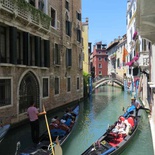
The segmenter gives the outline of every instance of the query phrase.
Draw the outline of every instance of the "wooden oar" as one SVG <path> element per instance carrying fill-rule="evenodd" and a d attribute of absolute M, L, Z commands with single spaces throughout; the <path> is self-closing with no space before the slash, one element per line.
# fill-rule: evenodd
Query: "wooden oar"
<path fill-rule="evenodd" d="M 62 154 L 62 149 L 60 145 L 58 137 L 56 139 L 55 151 L 55 155 L 62 155 L 63 153 Z"/>
<path fill-rule="evenodd" d="M 47 117 L 45 112 L 45 119 L 47 128 L 50 141 L 50 143 L 52 150 L 52 154 L 55 155 L 55 154 L 54 150 L 53 147 L 52 143 L 53 145 L 51 135 L 48 122 Z M 45 109 L 44 104 L 43 107 L 43 111 L 46 112 Z"/>

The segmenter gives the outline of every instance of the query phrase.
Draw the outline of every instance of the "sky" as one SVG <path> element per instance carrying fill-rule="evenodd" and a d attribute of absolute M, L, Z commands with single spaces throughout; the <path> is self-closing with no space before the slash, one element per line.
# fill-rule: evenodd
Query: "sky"
<path fill-rule="evenodd" d="M 125 34 L 126 34 L 126 12 L 127 0 L 81 0 L 82 4 L 82 22 L 85 22 L 85 20 L 88 16 L 89 24 L 89 35 L 88 33 L 89 42 L 92 42 L 93 46 L 96 42 L 102 41 L 103 44 L 107 44 L 107 45 L 116 38 L 118 38 L 118 36 L 122 36 L 121 37 Z"/>

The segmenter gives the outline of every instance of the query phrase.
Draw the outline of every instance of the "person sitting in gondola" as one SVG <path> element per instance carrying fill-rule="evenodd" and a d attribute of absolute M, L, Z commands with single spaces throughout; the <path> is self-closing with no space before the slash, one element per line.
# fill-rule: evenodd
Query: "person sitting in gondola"
<path fill-rule="evenodd" d="M 51 123 L 49 127 L 50 127 L 50 131 L 53 139 L 55 139 L 58 135 L 60 137 L 64 137 L 66 135 L 66 131 L 60 128 L 60 123 L 57 116 L 53 118 L 52 117 Z"/>
<path fill-rule="evenodd" d="M 59 121 L 61 122 L 59 126 L 59 128 L 67 132 L 67 133 L 70 132 L 70 128 L 65 124 L 66 120 L 62 119 Z"/>
<path fill-rule="evenodd" d="M 118 133 L 116 134 L 123 133 L 127 133 L 125 132 L 126 124 L 125 122 L 124 124 L 125 118 L 121 116 L 120 115 L 119 119 L 116 124 L 113 130 L 111 131 L 114 133 Z"/>
<path fill-rule="evenodd" d="M 66 120 L 64 124 L 71 128 L 72 128 L 72 127 L 74 123 L 74 122 L 70 116 L 68 115 L 66 118 Z"/>
<path fill-rule="evenodd" d="M 60 122 L 57 115 L 56 117 L 55 115 L 55 117 L 51 119 L 51 122 L 49 126 L 51 130 L 52 129 L 59 128 Z"/>

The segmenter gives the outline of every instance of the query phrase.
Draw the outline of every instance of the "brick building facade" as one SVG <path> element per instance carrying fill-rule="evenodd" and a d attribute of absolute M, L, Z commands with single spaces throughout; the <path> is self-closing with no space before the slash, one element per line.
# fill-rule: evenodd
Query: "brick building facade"
<path fill-rule="evenodd" d="M 46 110 L 50 110 L 77 100 L 83 97 L 82 61 L 81 24 L 81 1 L 77 0 L 67 0 L 63 1 L 53 0 L 7 0 L 3 1 L 0 1 L 0 117 L 3 118 L 13 116 L 11 120 L 12 123 L 21 121 L 27 118 L 25 114 L 26 110 L 31 102 L 36 102 L 38 108 L 42 109 L 42 105 L 45 104 Z"/>

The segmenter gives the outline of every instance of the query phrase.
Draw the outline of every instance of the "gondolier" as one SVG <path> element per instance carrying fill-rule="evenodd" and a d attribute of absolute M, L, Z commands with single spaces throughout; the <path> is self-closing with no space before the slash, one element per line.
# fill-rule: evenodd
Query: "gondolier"
<path fill-rule="evenodd" d="M 27 111 L 27 115 L 28 115 L 30 121 L 31 131 L 31 135 L 33 143 L 38 144 L 39 142 L 39 121 L 38 116 L 41 115 L 46 114 L 46 112 L 41 112 L 40 114 L 38 110 L 35 106 L 35 104 L 33 101 Z"/>
<path fill-rule="evenodd" d="M 136 117 L 138 115 L 138 111 L 141 109 L 146 110 L 148 111 L 148 109 L 150 113 L 150 110 L 149 109 L 144 107 L 137 101 L 135 97 L 131 97 L 131 107 L 133 105 L 135 107 L 136 113 Z"/>

